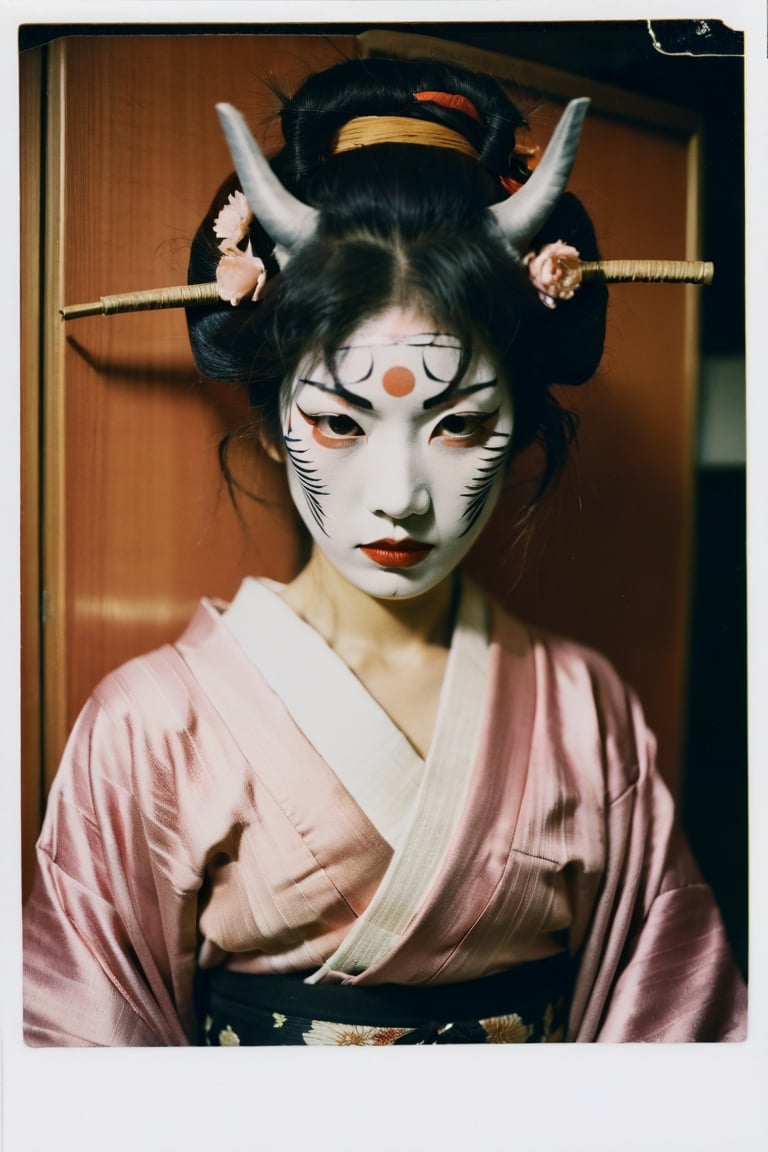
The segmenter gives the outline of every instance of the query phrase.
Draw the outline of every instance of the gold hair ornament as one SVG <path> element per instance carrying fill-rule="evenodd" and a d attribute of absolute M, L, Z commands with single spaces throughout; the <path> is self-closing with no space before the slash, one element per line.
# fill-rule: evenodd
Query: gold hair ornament
<path fill-rule="evenodd" d="M 103 315 L 159 309 L 165 309 L 215 303 L 224 303 L 221 298 L 217 282 L 202 284 L 185 285 L 158 289 L 103 296 L 97 302 L 68 306 L 60 308 L 60 314 L 64 320 L 74 319 L 96 315 Z"/>
<path fill-rule="evenodd" d="M 581 262 L 582 282 L 625 283 L 629 282 L 710 284 L 714 276 L 714 263 L 706 261 L 680 261 L 640 259 L 636 260 L 606 260 Z"/>
<path fill-rule="evenodd" d="M 62 319 L 68 320 L 91 316 L 214 304 L 225 304 L 220 295 L 217 282 L 204 284 L 186 285 L 100 297 L 97 302 L 61 307 L 60 312 Z M 714 267 L 711 262 L 695 261 L 638 260 L 580 262 L 581 282 L 624 283 L 631 282 L 709 284 L 713 279 Z"/>

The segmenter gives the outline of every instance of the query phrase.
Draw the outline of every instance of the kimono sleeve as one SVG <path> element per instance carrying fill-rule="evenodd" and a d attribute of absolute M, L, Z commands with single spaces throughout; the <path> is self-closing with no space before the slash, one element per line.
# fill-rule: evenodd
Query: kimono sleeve
<path fill-rule="evenodd" d="M 607 753 L 609 779 L 612 773 L 611 759 L 625 758 L 630 747 L 636 776 L 627 782 L 626 761 L 623 769 L 626 786 L 615 792 L 608 805 L 606 829 L 608 855 L 604 886 L 584 952 L 574 1007 L 583 1015 L 575 1039 L 607 1042 L 634 1041 L 709 1042 L 742 1040 L 746 1034 L 746 988 L 734 962 L 712 891 L 702 879 L 676 821 L 672 799 L 655 766 L 655 740 L 646 727 L 642 711 L 632 693 L 626 693 L 629 737 L 609 742 Z M 621 774 L 614 763 L 613 780 Z"/>
<path fill-rule="evenodd" d="M 152 767 L 140 724 L 129 714 L 111 717 L 95 698 L 85 707 L 71 735 L 50 794 L 43 829 L 37 845 L 37 866 L 33 889 L 24 911 L 24 1038 L 30 1046 L 160 1046 L 189 1044 L 194 1034 L 192 995 L 196 934 L 196 902 L 194 893 L 176 891 L 168 879 L 167 857 L 170 839 L 163 845 L 157 811 L 146 805 L 140 782 L 151 778 Z M 173 837 L 172 797 L 165 796 L 168 836 Z"/>

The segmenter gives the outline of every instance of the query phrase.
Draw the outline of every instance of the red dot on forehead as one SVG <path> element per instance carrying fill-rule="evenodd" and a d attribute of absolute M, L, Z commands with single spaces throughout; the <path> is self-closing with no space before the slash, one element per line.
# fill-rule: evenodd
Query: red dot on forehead
<path fill-rule="evenodd" d="M 415 386 L 415 377 L 412 371 L 404 366 L 392 366 L 385 371 L 382 378 L 382 383 L 385 391 L 395 397 L 402 397 L 412 392 Z"/>

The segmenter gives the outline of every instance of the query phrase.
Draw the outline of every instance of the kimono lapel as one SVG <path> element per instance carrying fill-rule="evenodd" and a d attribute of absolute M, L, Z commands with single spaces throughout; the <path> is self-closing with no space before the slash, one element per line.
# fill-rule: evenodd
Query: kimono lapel
<path fill-rule="evenodd" d="M 488 623 L 485 602 L 476 588 L 465 580 L 438 712 L 436 727 L 409 827 L 368 907 L 359 917 L 338 948 L 306 982 L 315 983 L 332 974 L 356 974 L 382 961 L 401 939 L 431 889 L 444 862 L 461 818 L 480 740 L 488 678 Z"/>
<path fill-rule="evenodd" d="M 423 776 L 424 762 L 406 738 L 344 662 L 331 650 L 320 635 L 290 609 L 276 592 L 280 585 L 247 577 L 224 615 L 224 622 L 282 702 L 292 719 L 332 770 L 380 834 L 394 847 L 401 841 L 407 829 Z"/>

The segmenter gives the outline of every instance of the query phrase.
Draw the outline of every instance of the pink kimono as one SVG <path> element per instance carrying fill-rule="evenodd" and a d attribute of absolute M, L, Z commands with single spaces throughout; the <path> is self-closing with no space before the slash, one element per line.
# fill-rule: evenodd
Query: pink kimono
<path fill-rule="evenodd" d="M 204 600 L 180 641 L 127 664 L 101 682 L 78 719 L 53 788 L 39 845 L 36 884 L 25 911 L 25 1036 L 31 1045 L 104 1046 L 183 1045 L 197 1042 L 192 986 L 197 968 L 220 964 L 251 973 L 313 972 L 311 982 L 357 984 L 456 984 L 567 951 L 578 960 L 567 1037 L 571 1041 L 717 1041 L 744 1038 L 747 995 L 730 955 L 717 908 L 675 827 L 672 801 L 654 766 L 654 744 L 637 701 L 604 658 L 571 643 L 532 632 L 483 597 L 466 579 L 431 749 L 424 761 L 362 685 L 312 629 L 292 614 L 269 581 L 246 580 L 228 610 Z"/>

